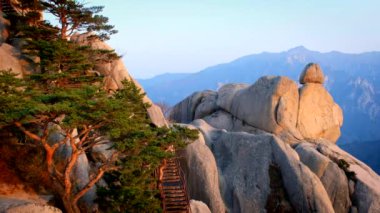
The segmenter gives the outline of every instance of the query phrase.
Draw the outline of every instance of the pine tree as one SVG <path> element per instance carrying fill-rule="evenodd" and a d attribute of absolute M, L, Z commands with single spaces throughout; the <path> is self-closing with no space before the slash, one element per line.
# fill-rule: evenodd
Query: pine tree
<path fill-rule="evenodd" d="M 113 33 L 112 26 L 107 25 L 107 19 L 96 14 L 101 11 L 102 7 L 86 8 L 76 1 L 58 1 L 52 0 L 20 5 L 22 13 L 17 15 L 23 16 L 25 21 L 17 26 L 17 36 L 25 42 L 22 48 L 24 55 L 39 58 L 39 70 L 27 76 L 23 79 L 18 79 L 8 71 L 0 72 L 0 128 L 11 132 L 20 137 L 20 143 L 30 144 L 45 152 L 45 168 L 54 184 L 51 190 L 60 197 L 67 212 L 79 212 L 78 201 L 97 181 L 105 175 L 110 187 L 99 191 L 99 199 L 110 203 L 110 206 L 101 206 L 107 211 L 124 211 L 128 209 L 135 209 L 140 212 L 146 209 L 159 209 L 159 199 L 155 196 L 157 192 L 154 188 L 152 173 L 163 158 L 170 155 L 164 151 L 169 145 L 182 146 L 185 137 L 195 138 L 196 133 L 179 127 L 177 129 L 157 128 L 151 125 L 146 110 L 148 106 L 142 100 L 144 94 L 131 82 L 123 82 L 124 88 L 117 91 L 111 96 L 102 90 L 103 77 L 93 75 L 86 71 L 93 69 L 92 59 L 108 61 L 116 57 L 112 51 L 94 50 L 87 46 L 80 46 L 68 40 L 69 36 L 76 31 L 83 32 L 98 31 L 97 38 L 106 39 Z M 78 156 L 85 154 L 97 143 L 99 136 L 107 137 L 115 143 L 116 154 L 97 168 L 92 177 L 91 181 L 83 188 L 76 190 L 70 177 Z M 31 13 L 37 14 L 42 6 L 48 11 L 59 18 L 62 25 L 55 27 Z M 67 162 L 56 162 L 53 158 L 58 148 L 64 144 L 68 144 L 73 151 Z M 48 137 L 51 133 L 53 126 L 59 126 L 64 139 L 54 144 L 48 143 Z M 63 169 L 57 166 L 62 163 L 66 164 Z M 76 129 L 78 134 L 73 136 Z"/>
<path fill-rule="evenodd" d="M 107 24 L 108 18 L 97 14 L 102 11 L 104 7 L 100 6 L 89 7 L 85 7 L 84 4 L 76 0 L 42 0 L 41 2 L 44 7 L 46 11 L 58 18 L 60 24 L 59 31 L 59 35 L 61 39 L 65 40 L 77 31 L 78 32 L 97 32 L 97 37 L 104 39 L 109 39 L 109 36 L 117 32 L 112 25 Z"/>

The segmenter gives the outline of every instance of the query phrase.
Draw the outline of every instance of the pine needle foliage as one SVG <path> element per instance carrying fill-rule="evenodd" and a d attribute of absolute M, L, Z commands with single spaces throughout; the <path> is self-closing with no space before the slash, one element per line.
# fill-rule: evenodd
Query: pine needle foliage
<path fill-rule="evenodd" d="M 160 211 L 160 201 L 152 174 L 159 165 L 162 159 L 173 156 L 166 149 L 172 146 L 179 148 L 184 146 L 187 139 L 196 139 L 198 132 L 181 127 L 159 128 L 153 126 L 147 112 L 148 105 L 143 102 L 144 93 L 132 82 L 125 80 L 122 88 L 110 94 L 103 90 L 104 76 L 94 74 L 93 70 L 95 62 L 109 62 L 119 57 L 111 50 L 95 50 L 88 46 L 81 46 L 67 39 L 76 32 L 96 32 L 92 35 L 97 39 L 104 40 L 114 33 L 113 26 L 107 24 L 108 19 L 98 14 L 104 7 L 87 7 L 77 0 L 50 0 L 34 1 L 20 0 L 16 6 L 21 13 L 10 14 L 12 25 L 12 39 L 18 40 L 23 56 L 35 65 L 35 71 L 21 79 L 10 71 L 0 71 L 0 128 L 11 132 L 18 137 L 20 143 L 29 144 L 45 153 L 46 168 L 54 185 L 49 189 L 61 199 L 66 212 L 80 212 L 77 202 L 103 175 L 109 187 L 100 188 L 98 194 L 101 210 L 107 212 L 135 212 Z M 71 181 L 72 167 L 77 159 L 72 157 L 68 162 L 54 162 L 53 157 L 56 149 L 69 141 L 73 149 L 72 156 L 89 153 L 99 137 L 105 137 L 112 141 L 117 154 L 115 159 L 98 167 L 98 171 L 90 175 L 97 178 L 83 189 L 75 190 Z M 53 125 L 59 126 L 65 139 L 55 144 L 50 144 L 47 140 Z M 45 10 L 58 18 L 60 25 L 55 26 L 41 19 L 41 10 Z M 64 170 L 60 171 L 55 165 L 64 164 Z M 72 136 L 74 129 L 78 132 L 78 136 Z M 73 143 L 77 139 L 80 143 Z"/>

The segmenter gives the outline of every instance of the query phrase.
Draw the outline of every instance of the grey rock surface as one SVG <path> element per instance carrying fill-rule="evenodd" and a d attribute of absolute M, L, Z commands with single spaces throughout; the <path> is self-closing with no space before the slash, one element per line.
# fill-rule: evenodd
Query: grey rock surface
<path fill-rule="evenodd" d="M 243 132 L 229 132 L 212 128 L 205 122 L 201 120 L 197 120 L 192 123 L 199 128 L 205 137 L 206 143 L 210 148 L 215 158 L 220 181 L 220 189 L 225 203 L 230 212 L 262 212 L 266 209 L 267 199 L 271 191 L 270 185 L 269 168 L 272 165 L 277 165 L 281 172 L 283 179 L 285 190 L 289 196 L 289 200 L 296 210 L 306 212 L 311 212 L 315 211 L 324 212 L 334 212 L 333 208 L 327 193 L 318 177 L 308 169 L 308 167 L 301 163 L 297 154 L 290 146 L 271 134 L 251 134 Z"/>
<path fill-rule="evenodd" d="M 114 143 L 106 139 L 100 139 L 97 144 L 94 145 L 91 149 L 91 155 L 94 160 L 100 162 L 105 162 L 110 159 L 112 155 L 115 151 L 113 148 L 112 150 L 113 144 Z"/>
<path fill-rule="evenodd" d="M 333 205 L 335 212 L 340 213 L 348 212 L 350 207 L 352 204 L 350 198 L 349 186 L 349 182 L 344 172 L 336 163 L 332 161 L 327 157 L 318 152 L 315 145 L 305 142 L 298 145 L 295 149 L 299 155 L 302 162 L 310 168 L 320 179 L 329 196 L 330 200 Z"/>
<path fill-rule="evenodd" d="M 219 178 L 217 169 L 215 159 L 212 153 L 205 143 L 203 137 L 200 137 L 198 140 L 188 145 L 185 150 L 184 156 L 186 159 L 187 183 L 189 191 L 189 195 L 191 199 L 199 200 L 205 203 L 209 207 L 212 212 L 225 212 L 225 206 L 223 201 L 221 195 L 219 188 Z"/>
<path fill-rule="evenodd" d="M 218 89 L 218 94 L 217 105 L 221 108 L 228 112 L 231 112 L 232 102 L 233 104 L 233 99 L 236 93 L 242 89 L 244 89 L 248 87 L 250 85 L 246 84 L 227 84 Z"/>
<path fill-rule="evenodd" d="M 59 209 L 55 207 L 49 205 L 44 202 L 40 202 L 42 201 L 28 199 L 20 198 L 5 196 L 1 195 L 0 198 L 0 212 L 3 213 L 61 213 L 63 212 Z"/>
<path fill-rule="evenodd" d="M 218 109 L 218 107 L 216 103 L 218 97 L 218 93 L 214 91 L 206 91 L 202 94 L 202 98 L 197 106 L 195 111 L 193 120 L 196 119 L 202 118 L 213 113 L 214 112 Z"/>
<path fill-rule="evenodd" d="M 298 88 L 295 82 L 286 77 L 265 76 L 259 79 L 259 80 L 249 87 L 241 90 L 237 92 L 233 99 L 231 110 L 231 114 L 252 126 L 272 133 L 279 133 L 285 128 L 295 129 L 297 120 L 299 95 L 298 97 Z"/>
<path fill-rule="evenodd" d="M 18 77 L 22 77 L 25 70 L 23 63 L 19 58 L 20 55 L 18 51 L 12 46 L 6 43 L 2 43 L 1 45 L 0 43 L 0 70 L 11 70 L 12 73 L 18 74 Z"/>
<path fill-rule="evenodd" d="M 190 203 L 191 213 L 211 213 L 211 212 L 207 205 L 204 203 L 200 201 L 194 200 L 190 200 Z"/>
<path fill-rule="evenodd" d="M 201 92 L 196 92 L 191 95 L 174 106 L 170 112 L 169 119 L 179 123 L 189 123 L 195 119 L 200 118 L 209 114 L 210 114 L 217 109 L 216 102 L 217 93 L 213 91 L 206 90 Z"/>

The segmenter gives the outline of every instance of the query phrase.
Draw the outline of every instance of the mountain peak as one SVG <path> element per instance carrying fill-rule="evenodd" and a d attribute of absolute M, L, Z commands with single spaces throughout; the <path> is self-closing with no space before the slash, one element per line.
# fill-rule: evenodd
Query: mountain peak
<path fill-rule="evenodd" d="M 311 50 L 309 50 L 303 46 L 301 45 L 302 46 L 298 46 L 288 50 L 289 53 L 300 53 L 309 51 Z"/>

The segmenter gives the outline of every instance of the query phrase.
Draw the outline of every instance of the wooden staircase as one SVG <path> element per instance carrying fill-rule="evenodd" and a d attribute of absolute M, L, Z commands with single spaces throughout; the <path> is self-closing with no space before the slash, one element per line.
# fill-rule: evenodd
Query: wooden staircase
<path fill-rule="evenodd" d="M 182 172 L 179 161 L 175 158 L 170 159 L 166 159 L 163 164 L 162 176 L 162 180 L 160 182 L 159 187 L 162 199 L 163 209 L 165 213 L 191 213 L 189 200 L 186 188 L 186 184 L 183 172 Z"/>

